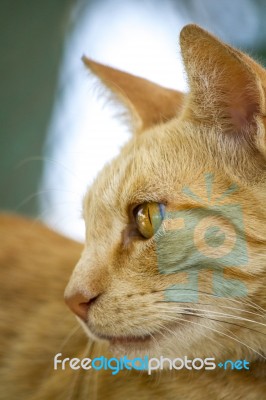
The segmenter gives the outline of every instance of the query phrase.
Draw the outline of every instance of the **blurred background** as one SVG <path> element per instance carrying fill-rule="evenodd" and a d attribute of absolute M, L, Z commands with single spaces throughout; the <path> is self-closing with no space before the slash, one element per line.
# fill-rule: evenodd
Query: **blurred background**
<path fill-rule="evenodd" d="M 115 156 L 131 134 L 117 117 L 116 111 L 106 100 L 92 78 L 82 64 L 80 57 L 84 54 L 101 62 L 149 79 L 163 85 L 181 90 L 187 90 L 178 44 L 179 31 L 185 24 L 194 22 L 212 32 L 225 41 L 245 51 L 265 65 L 266 61 L 266 1 L 262 0 L 75 0 L 40 1 L 0 0 L 0 46 L 1 50 L 0 69 L 1 88 L 0 95 L 0 204 L 1 210 L 7 210 L 31 216 L 45 222 L 55 229 L 81 241 L 84 235 L 84 226 L 81 216 L 81 201 L 86 190 L 105 163 Z"/>

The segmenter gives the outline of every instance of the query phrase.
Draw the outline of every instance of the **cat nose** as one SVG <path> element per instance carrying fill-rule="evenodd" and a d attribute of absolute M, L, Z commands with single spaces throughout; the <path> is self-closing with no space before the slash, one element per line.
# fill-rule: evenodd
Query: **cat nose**
<path fill-rule="evenodd" d="M 99 295 L 93 296 L 85 295 L 79 292 L 77 292 L 69 296 L 65 296 L 65 301 L 68 306 L 71 310 L 73 312 L 79 317 L 86 322 L 88 318 L 88 312 L 91 305 L 96 299 Z"/>

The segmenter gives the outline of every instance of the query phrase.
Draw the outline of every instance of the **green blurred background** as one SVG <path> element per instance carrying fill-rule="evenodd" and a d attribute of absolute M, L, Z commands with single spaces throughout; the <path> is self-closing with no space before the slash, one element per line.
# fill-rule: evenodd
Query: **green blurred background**
<path fill-rule="evenodd" d="M 38 196 L 30 196 L 38 191 L 42 173 L 43 161 L 36 159 L 43 156 L 44 143 L 52 112 L 57 85 L 65 38 L 72 28 L 70 16 L 74 8 L 79 2 L 79 13 L 85 7 L 91 7 L 92 10 L 105 0 L 92 1 L 48 0 L 44 1 L 30 0 L 24 1 L 18 0 L 0 1 L 0 46 L 1 50 L 0 71 L 1 86 L 0 97 L 0 189 L 0 209 L 13 210 L 26 214 L 35 216 L 39 213 Z M 265 64 L 266 56 L 266 2 L 261 0 L 253 0 L 253 11 L 251 23 L 256 27 L 257 31 L 254 42 L 241 43 L 242 49 L 246 50 Z M 171 0 L 172 4 L 176 5 L 175 11 L 183 16 L 184 20 L 196 22 L 204 26 L 211 14 L 207 12 L 214 8 L 218 1 L 197 0 Z M 232 22 L 230 35 L 232 43 L 237 45 L 239 35 L 244 35 L 247 25 L 243 25 L 243 32 L 236 32 Z M 225 5 L 223 15 L 217 15 L 219 19 L 228 18 L 228 1 L 219 1 Z M 241 6 L 248 3 L 238 1 L 239 7 L 239 13 L 233 18 L 241 18 Z M 119 2 L 113 1 L 114 10 L 119 6 Z M 145 3 L 137 0 L 139 8 Z M 78 24 L 78 12 L 75 19 Z M 159 2 L 153 0 L 154 5 Z M 110 4 L 110 0 L 105 2 Z M 215 25 L 215 20 L 211 22 Z"/>
<path fill-rule="evenodd" d="M 0 95 L 0 158 L 1 162 L 0 175 L 0 208 L 10 210 L 16 210 L 31 215 L 36 215 L 38 211 L 38 198 L 34 197 L 28 201 L 25 201 L 30 195 L 37 191 L 41 176 L 43 163 L 39 161 L 30 161 L 31 157 L 42 155 L 47 128 L 52 110 L 65 34 L 69 28 L 68 19 L 72 1 L 68 0 L 55 1 L 51 0 L 40 1 L 32 0 L 23 1 L 14 0 L 0 2 L 0 46 L 1 50 L 0 71 L 1 86 Z"/>

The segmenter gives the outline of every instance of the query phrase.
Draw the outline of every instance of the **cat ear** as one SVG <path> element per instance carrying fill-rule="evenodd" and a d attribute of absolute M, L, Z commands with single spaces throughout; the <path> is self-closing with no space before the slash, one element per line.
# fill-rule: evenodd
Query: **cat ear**
<path fill-rule="evenodd" d="M 116 98 L 120 102 L 128 109 L 131 117 L 134 132 L 140 132 L 156 124 L 167 121 L 178 115 L 181 111 L 184 100 L 184 94 L 180 92 L 162 87 L 143 78 L 135 76 L 96 62 L 83 56 L 83 62 L 102 82 L 112 93 Z"/>
<path fill-rule="evenodd" d="M 225 44 L 204 30 L 195 25 L 187 25 L 182 30 L 180 36 L 181 51 L 188 77 L 190 89 L 186 112 L 187 117 L 191 117 L 199 123 L 220 127 L 222 132 L 235 137 L 244 139 L 256 145 L 266 156 L 266 144 L 265 133 L 266 121 L 265 117 L 266 71 L 247 56 Z"/>

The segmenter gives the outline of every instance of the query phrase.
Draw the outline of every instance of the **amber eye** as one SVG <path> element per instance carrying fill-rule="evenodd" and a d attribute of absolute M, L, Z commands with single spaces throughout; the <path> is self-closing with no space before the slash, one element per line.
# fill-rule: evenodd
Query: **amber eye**
<path fill-rule="evenodd" d="M 164 218 L 165 208 L 164 204 L 154 202 L 150 203 L 144 203 L 136 207 L 134 211 L 134 215 L 137 228 L 141 235 L 147 239 L 152 237 L 156 232 L 159 228 Z"/>

